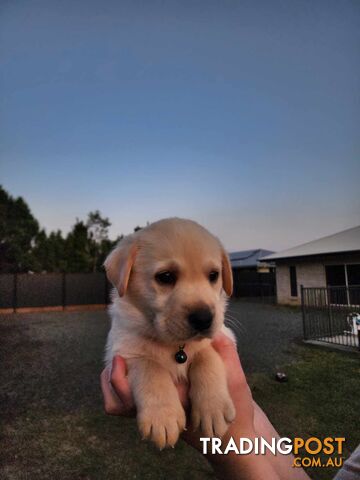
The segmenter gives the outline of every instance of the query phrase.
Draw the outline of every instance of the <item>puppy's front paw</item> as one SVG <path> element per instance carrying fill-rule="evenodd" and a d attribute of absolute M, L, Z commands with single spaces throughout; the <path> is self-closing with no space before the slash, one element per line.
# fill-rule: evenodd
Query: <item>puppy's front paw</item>
<path fill-rule="evenodd" d="M 181 405 L 175 406 L 168 404 L 169 405 L 155 406 L 147 406 L 138 413 L 138 425 L 142 438 L 146 438 L 152 440 L 160 450 L 167 446 L 174 446 L 178 439 L 181 432 L 185 429 L 186 423 L 186 418 L 185 413 Z"/>
<path fill-rule="evenodd" d="M 207 437 L 222 437 L 228 429 L 230 423 L 234 420 L 236 413 L 235 407 L 229 394 L 226 390 L 216 392 L 197 392 L 192 394 L 192 410 L 191 412 L 192 422 L 194 430 L 200 429 L 203 434 Z"/>

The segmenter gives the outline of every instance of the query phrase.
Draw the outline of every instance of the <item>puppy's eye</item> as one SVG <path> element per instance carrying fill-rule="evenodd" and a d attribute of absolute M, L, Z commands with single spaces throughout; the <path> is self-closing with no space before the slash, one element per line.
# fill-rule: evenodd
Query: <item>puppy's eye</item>
<path fill-rule="evenodd" d="M 215 283 L 217 280 L 219 276 L 219 272 L 217 271 L 211 271 L 209 274 L 209 279 L 210 283 Z"/>
<path fill-rule="evenodd" d="M 164 285 L 173 285 L 175 284 L 177 279 L 175 273 L 170 271 L 163 271 L 161 272 L 160 272 L 155 275 L 155 279 L 159 284 Z"/>

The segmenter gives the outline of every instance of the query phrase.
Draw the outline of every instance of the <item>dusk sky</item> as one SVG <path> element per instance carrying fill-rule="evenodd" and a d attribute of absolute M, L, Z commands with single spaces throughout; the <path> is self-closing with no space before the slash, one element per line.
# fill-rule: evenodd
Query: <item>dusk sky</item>
<path fill-rule="evenodd" d="M 279 250 L 360 224 L 360 61 L 360 1 L 279 1 L 275 0 L 227 1 L 29 1 L 3 0 L 0 7 L 0 183 L 13 196 L 23 196 L 46 231 L 60 228 L 65 234 L 77 218 L 85 219 L 89 211 L 98 209 L 112 221 L 111 237 L 132 232 L 134 226 L 168 216 L 180 216 L 197 220 L 221 238 L 228 249 L 261 248 Z"/>

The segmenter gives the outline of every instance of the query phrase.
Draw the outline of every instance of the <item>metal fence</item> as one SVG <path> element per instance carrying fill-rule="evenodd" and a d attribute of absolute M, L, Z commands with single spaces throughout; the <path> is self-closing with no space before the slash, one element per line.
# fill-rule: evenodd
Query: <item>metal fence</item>
<path fill-rule="evenodd" d="M 15 309 L 38 307 L 66 307 L 76 305 L 83 305 L 106 304 L 109 302 L 109 293 L 111 286 L 108 282 L 105 273 L 52 273 L 30 274 L 25 273 L 23 274 L 0 274 L 0 309 Z"/>
<path fill-rule="evenodd" d="M 276 284 L 274 272 L 266 273 L 260 273 L 253 269 L 249 269 L 233 268 L 233 275 L 234 286 L 233 291 L 233 297 L 244 299 L 251 299 L 251 301 L 270 302 L 270 303 L 275 302 L 276 294 Z"/>
<path fill-rule="evenodd" d="M 243 283 L 238 285 L 234 282 L 234 290 L 233 297 L 243 300 L 248 300 L 253 302 L 268 303 L 276 303 L 276 287 L 274 284 L 262 283 Z"/>
<path fill-rule="evenodd" d="M 301 293 L 304 339 L 311 340 L 360 349 L 359 332 L 356 324 L 360 321 L 360 286 L 346 287 L 306 288 L 302 286 Z"/>
<path fill-rule="evenodd" d="M 0 309 L 11 309 L 15 311 L 22 308 L 65 307 L 76 305 L 84 305 L 105 304 L 109 303 L 109 293 L 112 287 L 107 280 L 105 273 L 46 273 L 34 274 L 22 273 L 20 274 L 0 274 Z M 234 271 L 234 291 L 233 296 L 246 300 L 256 301 L 264 303 L 271 303 L 275 301 L 276 288 L 273 274 L 256 274 L 256 272 L 239 272 Z"/>

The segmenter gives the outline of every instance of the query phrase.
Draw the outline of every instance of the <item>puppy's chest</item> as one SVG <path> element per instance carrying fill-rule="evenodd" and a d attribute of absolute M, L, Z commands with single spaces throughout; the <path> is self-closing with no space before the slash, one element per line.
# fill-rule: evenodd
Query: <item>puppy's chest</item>
<path fill-rule="evenodd" d="M 143 352 L 145 357 L 150 358 L 160 364 L 164 369 L 168 370 L 174 381 L 177 382 L 187 380 L 188 376 L 189 368 L 194 356 L 192 351 L 187 352 L 187 360 L 183 363 L 178 363 L 175 358 L 177 353 L 176 349 L 166 348 L 160 348 L 154 349 L 152 348 Z"/>
<path fill-rule="evenodd" d="M 180 382 L 188 379 L 188 371 L 190 363 L 189 359 L 183 364 L 177 364 L 174 358 L 171 363 L 169 361 L 169 370 L 171 375 L 175 382 Z"/>
<path fill-rule="evenodd" d="M 158 363 L 169 372 L 175 382 L 180 382 L 188 379 L 189 367 L 194 359 L 194 353 L 191 348 L 186 352 L 187 360 L 183 363 L 177 363 L 176 358 L 177 349 L 167 348 L 159 348 L 155 349 L 151 348 L 150 351 L 144 351 L 145 356 L 154 360 Z"/>

